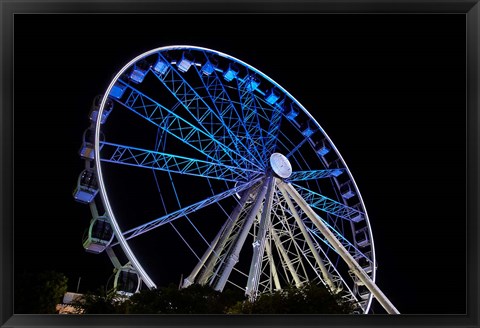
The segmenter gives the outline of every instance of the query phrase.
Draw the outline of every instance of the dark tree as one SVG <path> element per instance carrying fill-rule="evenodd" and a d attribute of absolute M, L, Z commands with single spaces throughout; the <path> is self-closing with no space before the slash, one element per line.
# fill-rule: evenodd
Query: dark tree
<path fill-rule="evenodd" d="M 290 287 L 268 294 L 263 294 L 253 303 L 245 299 L 243 292 L 239 290 L 230 290 L 226 289 L 222 292 L 215 291 L 212 287 L 195 284 L 183 289 L 178 289 L 178 285 L 171 285 L 150 290 L 143 290 L 133 295 L 129 298 L 120 298 L 115 292 L 105 293 L 105 289 L 100 289 L 95 293 L 87 293 L 75 304 L 87 314 L 201 314 L 343 314 L 352 313 L 354 309 L 351 303 L 343 301 L 340 295 L 331 295 L 325 287 L 313 284 L 306 284 L 302 288 Z"/>
<path fill-rule="evenodd" d="M 341 299 L 341 294 L 333 295 L 323 286 L 310 283 L 298 288 L 291 286 L 280 291 L 276 291 L 269 294 L 263 294 L 253 302 L 247 301 L 239 302 L 229 309 L 226 313 L 235 314 L 345 314 L 352 313 L 354 309 L 354 305 Z"/>
<path fill-rule="evenodd" d="M 134 295 L 130 299 L 130 313 L 143 314 L 222 314 L 230 307 L 243 298 L 243 294 L 228 290 L 221 293 L 208 286 L 194 284 L 186 288 L 179 290 L 176 285 L 172 284 L 166 287 L 160 287 L 159 289 L 142 291 Z"/>
<path fill-rule="evenodd" d="M 19 277 L 15 279 L 14 286 L 14 312 L 18 314 L 52 314 L 57 312 L 56 307 L 57 304 L 61 303 L 64 295 L 67 291 L 67 286 L 68 280 L 63 273 L 59 273 L 54 271 L 43 271 L 39 273 L 27 272 L 23 272 Z"/>
<path fill-rule="evenodd" d="M 73 306 L 80 310 L 85 314 L 125 314 L 129 313 L 129 308 L 131 303 L 129 299 L 125 297 L 121 297 L 112 290 L 108 291 L 102 286 L 94 292 L 89 291 L 76 300 L 72 304 Z"/>

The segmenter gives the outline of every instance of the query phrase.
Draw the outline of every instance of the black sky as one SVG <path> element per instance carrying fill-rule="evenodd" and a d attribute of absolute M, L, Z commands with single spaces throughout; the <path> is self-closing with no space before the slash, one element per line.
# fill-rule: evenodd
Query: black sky
<path fill-rule="evenodd" d="M 53 269 L 66 274 L 70 281 L 70 290 L 75 291 L 78 277 L 82 277 L 80 292 L 105 284 L 113 268 L 106 255 L 92 255 L 84 252 L 80 241 L 90 219 L 89 208 L 73 201 L 72 193 L 83 164 L 78 155 L 84 129 L 88 127 L 88 113 L 93 98 L 106 90 L 111 79 L 129 60 L 143 52 L 157 47 L 176 44 L 190 44 L 214 49 L 237 57 L 268 75 L 292 94 L 317 120 L 336 145 L 350 169 L 359 187 L 370 217 L 379 265 L 377 283 L 402 314 L 445 314 L 465 312 L 466 259 L 465 218 L 466 117 L 465 104 L 465 15 L 411 15 L 15 15 L 14 55 L 15 65 L 14 153 L 15 217 L 15 271 Z M 175 266 L 175 259 L 170 258 L 163 266 Z"/>

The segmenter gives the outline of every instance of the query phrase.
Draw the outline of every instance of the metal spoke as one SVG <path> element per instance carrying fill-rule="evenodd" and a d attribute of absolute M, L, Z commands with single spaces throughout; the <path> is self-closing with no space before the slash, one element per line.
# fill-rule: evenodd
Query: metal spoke
<path fill-rule="evenodd" d="M 185 144 L 195 149 L 217 163 L 235 163 L 236 159 L 239 155 L 208 133 L 200 129 L 175 113 L 176 107 L 170 108 L 165 107 L 136 89 L 131 85 L 120 80 L 121 84 L 127 87 L 129 92 L 124 96 L 125 100 L 114 99 L 115 101 L 131 111 L 142 117 L 181 141 Z M 161 124 L 168 120 L 168 125 Z"/>
<path fill-rule="evenodd" d="M 213 104 L 213 107 L 224 125 L 228 127 L 237 141 L 247 150 L 250 160 L 255 160 L 260 166 L 265 164 L 259 161 L 261 157 L 257 147 L 255 145 L 235 105 L 227 91 L 220 77 L 216 71 L 209 75 L 203 74 L 199 68 L 195 65 L 195 70 L 210 98 Z M 246 145 L 244 145 L 241 139 L 245 139 Z M 206 60 L 208 60 L 208 56 L 204 53 Z"/>
<path fill-rule="evenodd" d="M 225 123 L 218 113 L 209 106 L 197 92 L 173 66 L 169 63 L 169 69 L 167 73 L 162 75 L 151 69 L 150 70 L 175 98 L 187 111 L 193 118 L 203 129 L 205 133 L 211 135 L 212 139 L 222 139 L 226 148 L 231 150 L 233 155 L 236 155 L 234 159 L 237 165 L 259 165 L 251 161 L 255 158 L 229 127 Z M 160 55 L 166 63 L 168 61 Z"/>
<path fill-rule="evenodd" d="M 337 177 L 345 171 L 345 169 L 341 168 L 336 169 L 317 170 L 305 171 L 299 171 L 293 172 L 289 178 L 287 180 L 290 182 L 299 181 L 314 180 L 326 178 Z"/>
<path fill-rule="evenodd" d="M 261 172 L 215 163 L 175 155 L 122 145 L 106 142 L 102 142 L 102 156 L 101 161 L 144 168 L 176 173 L 235 182 L 243 181 L 247 179 L 247 173 L 251 176 L 261 174 Z"/>
<path fill-rule="evenodd" d="M 256 107 L 255 97 L 251 88 L 245 87 L 246 80 L 235 79 L 240 102 L 242 111 L 243 119 L 250 135 L 251 135 L 256 142 L 256 147 L 260 147 L 261 151 L 262 160 L 265 164 L 267 162 L 267 158 L 264 135 L 262 133 L 263 130 L 260 121 L 260 117 L 257 106 Z"/>
<path fill-rule="evenodd" d="M 295 184 L 294 183 L 295 188 L 299 191 L 300 194 L 310 206 L 317 209 L 335 216 L 345 219 L 349 221 L 357 222 L 361 221 L 365 219 L 365 214 L 358 210 L 336 201 L 329 198 L 313 191 Z"/>
<path fill-rule="evenodd" d="M 263 178 L 259 177 L 260 178 L 255 179 L 244 184 L 241 184 L 233 188 L 221 193 L 203 200 L 194 204 L 185 207 L 181 209 L 163 216 L 154 220 L 124 232 L 123 235 L 126 240 L 136 237 L 142 234 L 165 224 L 173 221 L 188 214 L 199 210 L 204 207 L 217 202 L 223 199 L 236 194 L 245 190 L 259 182 Z M 117 243 L 111 245 L 115 246 Z"/>

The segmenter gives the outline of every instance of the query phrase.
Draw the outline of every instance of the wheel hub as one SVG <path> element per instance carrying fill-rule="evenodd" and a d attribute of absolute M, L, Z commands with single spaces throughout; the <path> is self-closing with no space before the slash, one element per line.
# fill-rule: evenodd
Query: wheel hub
<path fill-rule="evenodd" d="M 292 173 L 292 167 L 288 159 L 283 154 L 277 153 L 273 153 L 270 157 L 270 164 L 273 170 L 276 174 L 282 178 L 289 178 Z"/>

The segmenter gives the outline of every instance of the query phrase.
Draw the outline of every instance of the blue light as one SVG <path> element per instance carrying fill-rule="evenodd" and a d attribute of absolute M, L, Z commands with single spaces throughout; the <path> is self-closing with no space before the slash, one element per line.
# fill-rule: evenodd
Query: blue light
<path fill-rule="evenodd" d="M 208 76 L 212 74 L 214 72 L 215 66 L 209 61 L 207 61 L 202 67 L 201 72 L 202 70 L 202 73 Z"/>
<path fill-rule="evenodd" d="M 309 126 L 311 125 L 307 124 L 305 129 L 302 132 L 302 134 L 306 137 L 310 137 L 314 132 L 314 130 Z"/>
<path fill-rule="evenodd" d="M 192 65 L 194 61 L 193 56 L 192 56 L 188 53 L 183 53 L 182 56 L 181 60 L 178 62 L 177 63 L 177 67 L 179 71 L 184 73 L 187 72 Z"/>
<path fill-rule="evenodd" d="M 321 155 L 319 156 L 324 156 L 330 152 L 330 148 L 326 142 L 324 140 L 323 143 L 320 147 L 319 146 L 316 150 L 317 154 Z"/>
<path fill-rule="evenodd" d="M 158 73 L 162 75 L 166 73 L 168 69 L 168 63 L 162 59 L 160 57 L 153 67 L 154 70 Z"/>
<path fill-rule="evenodd" d="M 228 70 L 224 72 L 223 76 L 225 80 L 229 82 L 236 78 L 237 74 L 238 74 L 238 70 L 234 64 L 230 64 Z"/>
<path fill-rule="evenodd" d="M 299 112 L 300 111 L 296 108 L 295 107 L 294 102 L 293 104 L 292 102 L 290 111 L 286 114 L 287 119 L 291 120 L 292 121 L 298 116 Z"/>
<path fill-rule="evenodd" d="M 339 169 L 336 169 L 332 171 L 331 174 L 332 175 L 336 177 L 337 177 L 343 173 L 343 170 Z"/>
<path fill-rule="evenodd" d="M 280 97 L 279 93 L 273 88 L 272 87 L 265 95 L 265 100 L 270 104 L 274 104 Z"/>
<path fill-rule="evenodd" d="M 342 195 L 343 198 L 348 199 L 352 198 L 355 194 L 352 190 L 349 190 L 344 193 Z"/>
<path fill-rule="evenodd" d="M 341 193 L 343 198 L 345 199 L 349 199 L 355 196 L 355 192 L 351 186 L 349 182 L 346 183 L 346 184 L 341 187 Z"/>
<path fill-rule="evenodd" d="M 111 90 L 109 96 L 113 97 L 117 99 L 120 99 L 122 96 L 126 88 L 126 86 L 125 85 L 119 84 L 118 83 L 114 85 Z"/>
<path fill-rule="evenodd" d="M 253 91 L 257 89 L 260 84 L 260 80 L 257 78 L 253 76 L 248 76 L 246 79 L 246 87 L 248 91 Z"/>
<path fill-rule="evenodd" d="M 138 83 L 144 82 L 143 81 L 147 72 L 146 70 L 138 69 L 140 68 L 135 68 L 132 72 L 129 77 L 133 82 Z"/>

